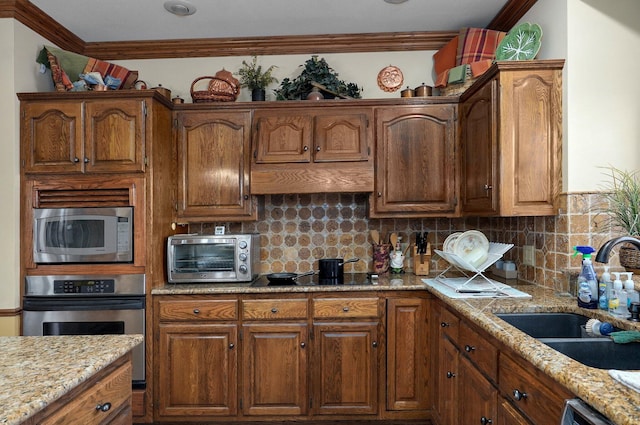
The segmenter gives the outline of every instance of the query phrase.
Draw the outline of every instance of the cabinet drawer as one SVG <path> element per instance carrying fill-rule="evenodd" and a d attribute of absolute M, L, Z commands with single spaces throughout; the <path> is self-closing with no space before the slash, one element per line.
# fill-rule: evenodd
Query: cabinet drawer
<path fill-rule="evenodd" d="M 440 315 L 438 324 L 441 334 L 445 335 L 453 342 L 457 344 L 458 343 L 460 322 L 459 318 L 444 307 L 438 310 Z"/>
<path fill-rule="evenodd" d="M 533 423 L 559 423 L 564 406 L 564 400 L 573 397 L 571 393 L 527 363 L 521 360 L 517 361 L 501 352 L 499 362 L 499 389 L 516 407 L 531 419 Z"/>
<path fill-rule="evenodd" d="M 128 362 L 117 369 L 76 398 L 65 405 L 39 424 L 45 425 L 89 425 L 105 423 L 118 415 L 123 406 L 130 404 L 131 396 L 131 363 Z M 108 402 L 108 410 L 104 411 L 97 408 L 98 404 L 107 407 Z M 130 418 L 131 411 L 129 405 L 127 414 Z"/>
<path fill-rule="evenodd" d="M 472 329 L 467 324 L 462 323 L 459 329 L 459 348 L 490 380 L 497 381 L 497 372 L 498 350 L 487 340 Z"/>
<path fill-rule="evenodd" d="M 285 300 L 242 300 L 242 318 L 245 320 L 260 320 L 283 319 L 306 319 L 308 314 L 308 305 L 306 299 L 289 299 Z"/>
<path fill-rule="evenodd" d="M 159 318 L 161 321 L 200 320 L 237 320 L 238 316 L 238 302 L 235 300 L 162 300 L 158 302 L 159 308 Z"/>
<path fill-rule="evenodd" d="M 327 298 L 325 299 L 317 299 L 313 300 L 313 318 L 348 318 L 379 317 L 379 305 L 378 298 Z"/>

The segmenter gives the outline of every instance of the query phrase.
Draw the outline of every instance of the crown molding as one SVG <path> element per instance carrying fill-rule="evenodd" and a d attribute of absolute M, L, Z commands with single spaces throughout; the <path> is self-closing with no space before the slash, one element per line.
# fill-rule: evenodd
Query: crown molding
<path fill-rule="evenodd" d="M 208 57 L 334 53 L 438 50 L 457 34 L 459 30 L 432 32 L 411 32 L 285 36 L 171 40 L 105 42 L 85 42 L 27 0 L 0 0 L 0 18 L 14 18 L 62 49 L 105 60 L 149 59 L 195 57 Z M 538 0 L 509 0 L 487 27 L 495 30 L 508 31 Z"/>

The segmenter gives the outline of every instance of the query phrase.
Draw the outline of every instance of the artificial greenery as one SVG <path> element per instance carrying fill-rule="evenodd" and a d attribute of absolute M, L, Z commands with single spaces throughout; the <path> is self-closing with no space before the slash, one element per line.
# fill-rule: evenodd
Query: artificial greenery
<path fill-rule="evenodd" d="M 239 79 L 241 86 L 249 88 L 250 90 L 259 89 L 265 89 L 269 84 L 279 81 L 273 76 L 273 72 L 278 66 L 272 65 L 263 71 L 262 66 L 257 64 L 257 57 L 254 55 L 250 64 L 243 60 L 242 65 L 237 74 L 240 78 Z"/>
<path fill-rule="evenodd" d="M 608 168 L 608 173 L 610 180 L 604 187 L 604 191 L 603 195 L 608 204 L 599 208 L 599 213 L 605 213 L 608 217 L 608 223 L 612 229 L 621 230 L 630 236 L 640 237 L 640 184 L 638 171 L 630 171 L 618 169 L 612 166 Z"/>
<path fill-rule="evenodd" d="M 355 83 L 347 83 L 339 79 L 337 73 L 328 64 L 324 58 L 318 59 L 318 56 L 314 55 L 302 65 L 304 67 L 300 75 L 294 79 L 284 78 L 281 83 L 278 89 L 274 90 L 277 100 L 290 100 L 305 99 L 308 93 L 312 91 L 312 82 L 320 84 L 330 91 L 338 94 L 355 98 L 361 98 L 360 88 Z"/>

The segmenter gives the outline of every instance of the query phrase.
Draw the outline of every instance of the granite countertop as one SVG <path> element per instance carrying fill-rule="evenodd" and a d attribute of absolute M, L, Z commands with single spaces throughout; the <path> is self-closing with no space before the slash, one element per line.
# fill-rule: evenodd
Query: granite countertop
<path fill-rule="evenodd" d="M 101 335 L 97 336 L 30 336 L 0 337 L 0 385 L 2 389 L 0 393 L 0 424 L 19 424 L 39 411 L 100 371 L 143 341 L 143 335 Z"/>
<path fill-rule="evenodd" d="M 421 276 L 406 273 L 401 275 L 381 275 L 377 282 L 336 285 L 306 285 L 274 286 L 251 284 L 168 284 L 152 291 L 153 295 L 244 294 L 355 291 L 427 290 L 443 301 L 462 316 L 479 326 L 507 346 L 512 348 L 530 362 L 618 425 L 640 424 L 640 393 L 634 391 L 612 379 L 606 370 L 587 367 L 556 351 L 498 318 L 494 313 L 527 312 L 573 312 L 607 321 L 621 328 L 640 330 L 640 324 L 619 319 L 603 311 L 579 308 L 574 298 L 540 286 L 512 281 L 506 281 L 509 285 L 532 296 L 531 298 L 479 298 L 457 299 L 450 298 L 424 284 Z"/>

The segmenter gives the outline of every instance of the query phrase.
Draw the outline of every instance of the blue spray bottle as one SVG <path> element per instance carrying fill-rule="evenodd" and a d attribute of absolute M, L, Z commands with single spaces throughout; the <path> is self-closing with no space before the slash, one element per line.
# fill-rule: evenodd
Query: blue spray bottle
<path fill-rule="evenodd" d="M 574 256 L 580 253 L 582 256 L 582 266 L 581 271 L 578 277 L 578 298 L 577 302 L 579 307 L 591 309 L 598 309 L 598 293 L 599 289 L 596 274 L 591 261 L 591 254 L 596 250 L 589 246 L 576 246 Z"/>

